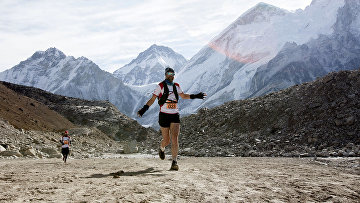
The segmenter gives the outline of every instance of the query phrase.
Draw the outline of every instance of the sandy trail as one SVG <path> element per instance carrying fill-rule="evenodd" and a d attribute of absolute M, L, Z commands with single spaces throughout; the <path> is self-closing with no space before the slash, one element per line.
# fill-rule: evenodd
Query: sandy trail
<path fill-rule="evenodd" d="M 28 159 L 0 160 L 0 202 L 137 202 L 358 202 L 360 198 L 360 174 L 350 173 L 338 168 L 311 163 L 307 159 L 285 158 L 208 158 L 182 157 L 179 161 L 180 171 L 169 171 L 171 161 L 167 160 L 163 161 L 157 157 L 135 157 L 100 159 L 70 159 L 66 165 L 59 159 Z"/>

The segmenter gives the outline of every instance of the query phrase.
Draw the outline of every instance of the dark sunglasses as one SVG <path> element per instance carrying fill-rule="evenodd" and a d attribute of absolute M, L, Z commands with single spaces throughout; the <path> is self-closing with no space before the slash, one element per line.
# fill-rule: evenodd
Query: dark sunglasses
<path fill-rule="evenodd" d="M 171 72 L 167 72 L 166 74 L 171 76 L 175 76 L 175 73 Z"/>

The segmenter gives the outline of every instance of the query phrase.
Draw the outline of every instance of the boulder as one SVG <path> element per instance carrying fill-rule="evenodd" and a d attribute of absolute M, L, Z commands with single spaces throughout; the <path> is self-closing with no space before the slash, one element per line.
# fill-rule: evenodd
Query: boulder
<path fill-rule="evenodd" d="M 351 117 L 346 118 L 345 123 L 347 125 L 353 125 L 355 122 L 355 117 L 353 116 L 349 116 Z"/>
<path fill-rule="evenodd" d="M 43 148 L 42 147 L 41 151 L 46 154 L 48 154 L 48 157 L 51 158 L 61 158 L 62 156 L 59 151 L 53 148 L 47 147 Z"/>
<path fill-rule="evenodd" d="M 15 150 L 10 150 L 12 151 L 8 150 L 6 151 L 0 152 L 0 156 L 12 156 L 21 157 L 23 156 L 19 151 Z"/>
<path fill-rule="evenodd" d="M 135 140 L 131 140 L 133 141 L 130 141 L 126 143 L 125 142 L 124 148 L 124 152 L 125 154 L 136 153 L 138 152 L 137 142 Z"/>
<path fill-rule="evenodd" d="M 36 152 L 34 148 L 30 147 L 23 147 L 20 149 L 20 153 L 24 156 L 29 156 L 33 157 L 36 156 Z"/>
<path fill-rule="evenodd" d="M 6 150 L 1 144 L 0 147 L 0 152 L 6 151 Z"/>

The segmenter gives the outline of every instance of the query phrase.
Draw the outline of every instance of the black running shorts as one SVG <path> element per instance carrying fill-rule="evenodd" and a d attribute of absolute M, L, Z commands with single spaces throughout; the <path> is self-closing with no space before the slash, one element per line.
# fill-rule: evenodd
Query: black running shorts
<path fill-rule="evenodd" d="M 69 149 L 67 146 L 66 148 L 62 148 L 61 153 L 64 155 L 68 155 L 69 153 Z"/>
<path fill-rule="evenodd" d="M 170 123 L 180 123 L 180 121 L 179 114 L 168 114 L 160 112 L 159 115 L 159 124 L 161 127 L 168 128 L 170 127 Z"/>

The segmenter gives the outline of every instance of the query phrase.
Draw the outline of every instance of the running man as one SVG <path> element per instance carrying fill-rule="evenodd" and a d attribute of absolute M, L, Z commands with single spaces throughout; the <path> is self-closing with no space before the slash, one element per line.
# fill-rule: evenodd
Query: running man
<path fill-rule="evenodd" d="M 201 92 L 197 94 L 185 94 L 180 87 L 178 83 L 173 82 L 175 74 L 174 70 L 168 66 L 165 70 L 165 80 L 157 85 L 156 89 L 154 90 L 152 98 L 138 111 L 138 116 L 142 117 L 143 115 L 155 101 L 157 97 L 160 107 L 159 120 L 159 124 L 161 128 L 162 138 L 159 149 L 159 155 L 160 159 L 165 160 L 165 147 L 170 144 L 170 135 L 171 137 L 171 142 L 172 164 L 170 170 L 178 170 L 179 168 L 177 164 L 178 146 L 178 138 L 180 130 L 180 123 L 178 103 L 179 96 L 183 99 L 204 99 L 207 95 Z"/>
<path fill-rule="evenodd" d="M 63 160 L 65 164 L 67 159 L 67 158 L 69 154 L 70 150 L 69 150 L 71 142 L 71 139 L 68 133 L 68 131 L 65 131 L 63 135 L 63 136 L 60 141 L 62 145 L 62 149 L 61 152 L 63 156 Z"/>

